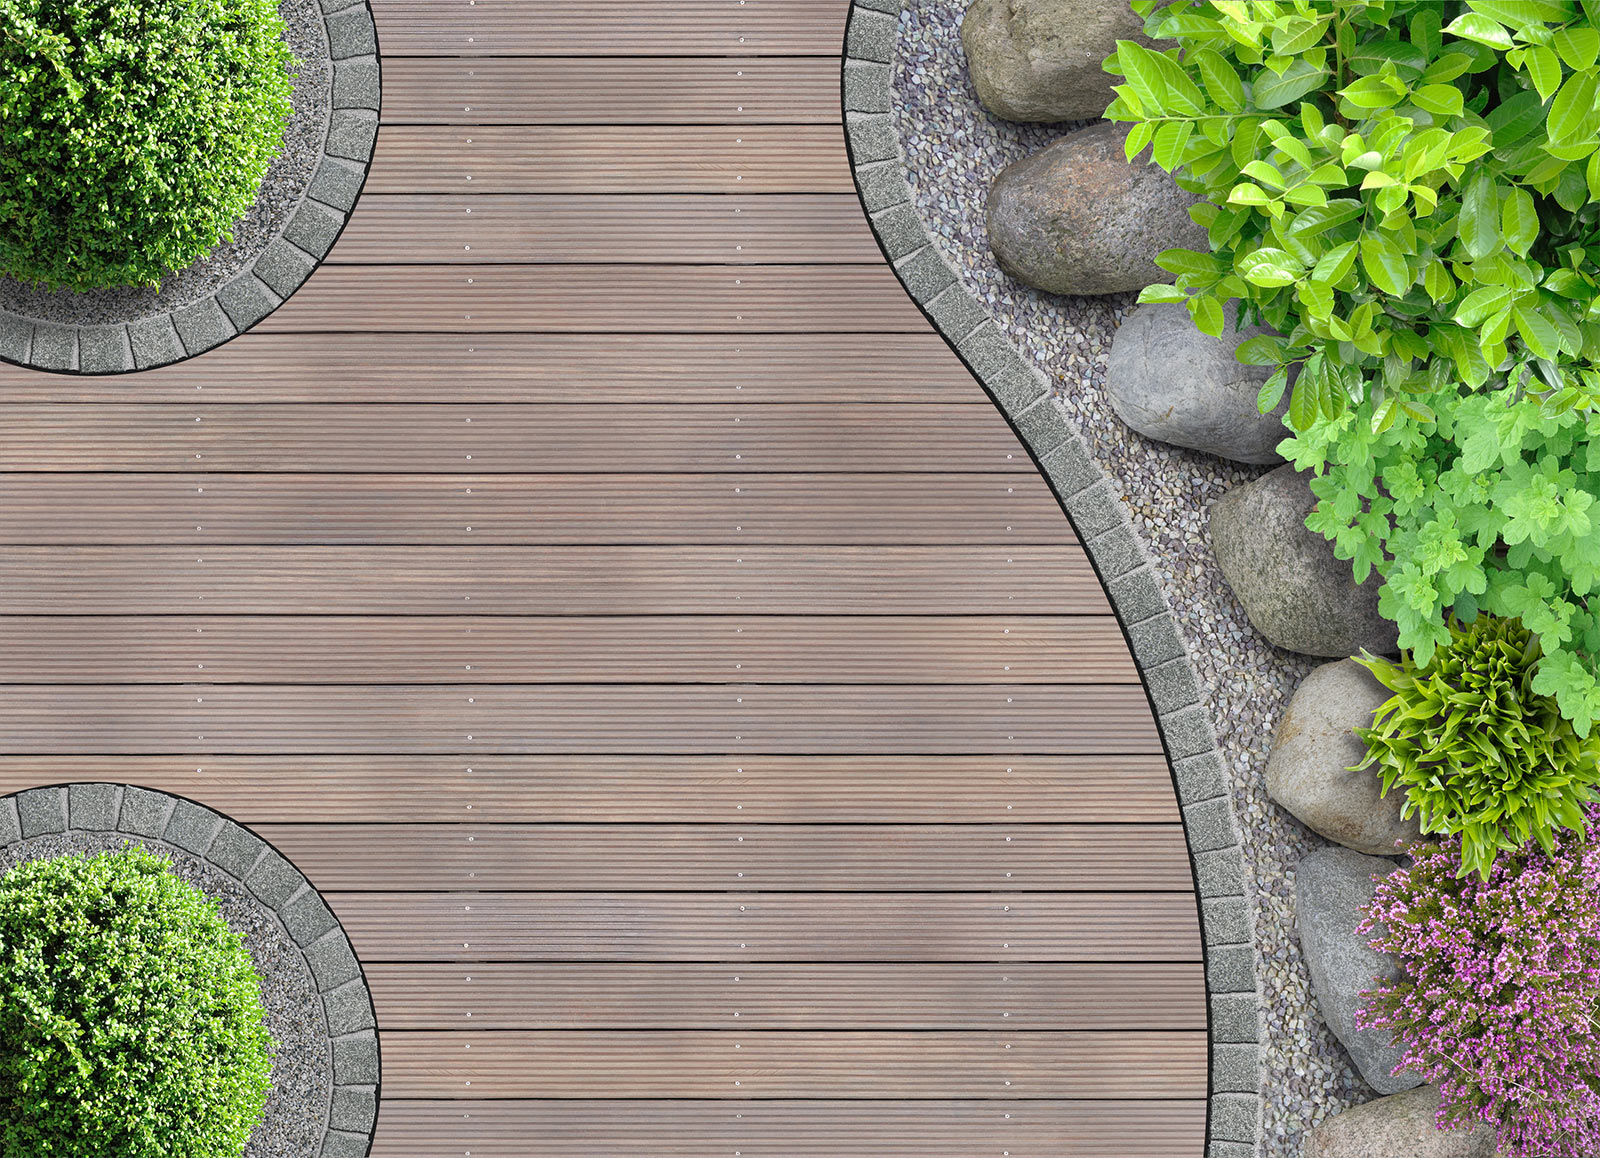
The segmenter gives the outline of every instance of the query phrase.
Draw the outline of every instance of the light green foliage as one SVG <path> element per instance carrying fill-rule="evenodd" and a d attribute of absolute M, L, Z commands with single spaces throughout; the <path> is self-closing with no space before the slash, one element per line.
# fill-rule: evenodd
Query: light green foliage
<path fill-rule="evenodd" d="M 273 159 L 280 153 L 291 108 L 290 54 L 276 0 L 0 0 L 0 272 L 24 281 L 75 290 L 152 283 L 210 251 L 251 207 Z"/>
<path fill-rule="evenodd" d="M 238 1158 L 261 1115 L 271 1083 L 271 1041 L 264 1026 L 259 977 L 239 935 L 230 930 L 213 901 L 176 876 L 166 862 L 142 848 L 87 856 L 71 855 L 19 865 L 0 878 L 0 1158 Z"/>
<path fill-rule="evenodd" d="M 1398 664 L 1369 656 L 1361 660 L 1394 695 L 1378 709 L 1372 729 L 1356 729 L 1370 751 L 1357 770 L 1377 765 L 1386 794 L 1398 785 L 1406 794 L 1405 815 L 1418 814 L 1423 833 L 1461 836 L 1462 874 L 1476 872 L 1487 881 L 1498 852 L 1519 850 L 1535 839 L 1547 853 L 1553 853 L 1556 829 L 1586 830 L 1584 806 L 1600 797 L 1600 733 L 1581 738 L 1551 697 L 1536 692 L 1534 672 L 1539 656 L 1538 640 L 1516 620 L 1482 616 L 1469 626 L 1449 625 L 1446 641 L 1423 666 L 1408 657 Z"/>
<path fill-rule="evenodd" d="M 1314 473 L 1319 506 L 1308 524 L 1331 539 L 1362 581 L 1374 567 L 1384 580 L 1380 605 L 1421 664 L 1447 636 L 1445 613 L 1519 615 L 1542 644 L 1537 689 L 1553 695 L 1584 736 L 1600 712 L 1594 657 L 1600 654 L 1600 625 L 1588 606 L 1600 566 L 1600 458 L 1591 463 L 1591 419 L 1600 396 L 1600 273 L 1593 255 L 1600 252 L 1600 0 L 1172 0 L 1133 0 L 1151 32 L 1181 46 L 1160 53 L 1123 41 L 1106 68 L 1125 77 L 1107 116 L 1131 122 L 1129 156 L 1144 148 L 1206 202 L 1192 211 L 1209 232 L 1213 252 L 1167 251 L 1160 260 L 1175 282 L 1146 289 L 1141 300 L 1186 302 L 1199 328 L 1219 335 L 1228 298 L 1281 333 L 1244 343 L 1240 360 L 1276 367 L 1258 399 L 1264 412 L 1278 403 L 1295 369 L 1284 452 Z"/>

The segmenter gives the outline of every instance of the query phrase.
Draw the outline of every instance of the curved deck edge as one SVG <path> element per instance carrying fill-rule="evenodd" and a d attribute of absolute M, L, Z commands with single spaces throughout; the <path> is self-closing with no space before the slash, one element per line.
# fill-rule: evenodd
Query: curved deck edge
<path fill-rule="evenodd" d="M 1041 371 L 1014 347 L 946 263 L 913 202 L 891 113 L 894 56 L 901 0 L 852 0 L 843 53 L 842 100 L 851 173 L 874 236 L 902 286 L 989 396 L 1030 455 L 1084 545 L 1127 641 L 1156 719 L 1181 809 L 1199 909 L 1208 1003 L 1209 1084 L 1206 1135 L 1206 1158 L 1255 1158 L 1263 1137 L 1259 999 L 1254 940 L 1238 941 L 1236 929 L 1253 938 L 1253 907 L 1226 765 L 1200 697 L 1199 682 L 1145 549 L 1133 532 L 1129 514 L 1075 430 L 1048 400 L 1048 385 Z"/>

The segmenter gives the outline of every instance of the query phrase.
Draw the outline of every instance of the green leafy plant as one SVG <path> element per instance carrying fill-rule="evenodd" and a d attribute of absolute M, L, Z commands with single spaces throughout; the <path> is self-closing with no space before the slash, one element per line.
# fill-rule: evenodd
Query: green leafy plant
<path fill-rule="evenodd" d="M 1143 301 L 1184 301 L 1201 330 L 1220 335 L 1225 301 L 1241 298 L 1241 315 L 1279 330 L 1241 345 L 1240 359 L 1276 367 L 1258 399 L 1264 412 L 1277 404 L 1293 375 L 1286 454 L 1313 473 L 1318 507 L 1307 524 L 1332 539 L 1361 582 L 1376 568 L 1383 581 L 1380 606 L 1421 665 L 1448 636 L 1446 613 L 1518 615 L 1542 646 L 1536 684 L 1586 736 L 1600 709 L 1594 657 L 1600 654 L 1600 624 L 1588 605 L 1600 565 L 1600 526 L 1590 512 L 1600 494 L 1600 475 L 1591 473 L 1591 415 L 1600 396 L 1600 274 L 1590 253 L 1600 252 L 1600 3 L 1590 0 L 1209 0 L 1133 0 L 1152 33 L 1178 43 L 1161 52 L 1123 41 L 1106 68 L 1126 78 L 1106 115 L 1131 122 L 1129 156 L 1145 148 L 1186 187 L 1208 199 L 1192 212 L 1209 233 L 1211 253 L 1171 250 L 1160 257 L 1175 282 L 1146 289 Z"/>
<path fill-rule="evenodd" d="M 0 877 L 0 1155 L 4 1158 L 236 1158 L 260 1119 L 270 1085 L 271 1042 L 263 1023 L 259 978 L 239 935 L 230 930 L 213 901 L 176 876 L 167 862 L 144 849 L 131 849 L 88 856 L 68 855 L 21 864 Z"/>
<path fill-rule="evenodd" d="M 1515 620 L 1482 615 L 1469 625 L 1449 624 L 1450 641 L 1421 666 L 1408 657 L 1397 663 L 1367 655 L 1361 661 L 1394 695 L 1377 710 L 1372 727 L 1356 730 L 1369 752 L 1356 771 L 1377 765 L 1385 795 L 1398 787 L 1406 793 L 1405 816 L 1417 813 L 1423 833 L 1460 838 L 1462 874 L 1476 872 L 1487 881 L 1498 852 L 1519 850 L 1534 840 L 1548 853 L 1554 850 L 1554 834 L 1561 828 L 1585 830 L 1584 806 L 1600 798 L 1600 734 L 1580 737 L 1552 698 L 1532 690 L 1539 651 L 1538 639 Z"/>
<path fill-rule="evenodd" d="M 291 107 L 293 61 L 275 0 L 0 0 L 0 272 L 26 282 L 76 290 L 158 282 L 165 274 L 190 264 L 224 239 L 253 203 L 273 159 L 281 152 Z"/>

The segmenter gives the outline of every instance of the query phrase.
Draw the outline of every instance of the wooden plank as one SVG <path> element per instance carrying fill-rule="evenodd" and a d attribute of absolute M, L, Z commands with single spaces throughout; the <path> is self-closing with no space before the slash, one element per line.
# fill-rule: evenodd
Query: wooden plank
<path fill-rule="evenodd" d="M 418 57 L 386 56 L 383 62 L 383 123 L 405 125 L 611 125 L 758 124 L 837 125 L 839 121 L 839 64 L 836 59 L 792 57 Z"/>
<path fill-rule="evenodd" d="M 784 823 L 1094 822 L 1168 824 L 1180 820 L 1167 763 L 1161 754 L 1130 756 L 766 756 L 710 757 L 636 756 L 239 756 L 210 753 L 198 760 L 182 756 L 0 756 L 0 793 L 77 779 L 135 783 L 205 802 L 245 823 L 359 822 L 371 818 L 374 798 L 381 798 L 383 819 L 391 822 Z"/>
<path fill-rule="evenodd" d="M 618 1097 L 941 1098 L 1196 1098 L 1206 1094 L 1206 1039 L 1202 1032 L 889 1033 L 623 1031 L 452 1033 L 392 1031 L 383 1036 L 384 1093 L 392 1097 L 580 1098 L 601 1090 Z"/>
<path fill-rule="evenodd" d="M 1202 968 L 1195 964 L 966 964 L 883 966 L 874 965 L 514 964 L 481 962 L 466 966 L 435 964 L 374 964 L 365 970 L 380 1022 L 388 1030 L 726 1029 L 853 1030 L 993 1030 L 1003 1021 L 1005 1030 L 1205 1030 L 1206 1014 Z"/>
<path fill-rule="evenodd" d="M 0 474 L 0 543 L 19 545 L 213 544 L 436 545 L 672 544 L 875 545 L 1071 545 L 1077 539 L 1043 482 L 1014 474 L 758 475 L 595 475 L 105 474 Z"/>
<path fill-rule="evenodd" d="M 377 0 L 373 5 L 385 60 L 404 55 L 531 55 L 574 56 L 596 54 L 642 56 L 748 54 L 839 56 L 848 14 L 849 0 L 650 0 L 645 19 L 636 0 L 499 0 L 477 4 L 469 0 Z"/>
<path fill-rule="evenodd" d="M 363 267 L 323 264 L 284 306 L 260 323 L 263 333 L 299 333 L 344 331 L 466 333 L 494 332 L 633 333 L 922 333 L 928 323 L 886 266 L 503 266 L 478 264 L 453 267 L 406 265 Z"/>
<path fill-rule="evenodd" d="M 1008 472 L 1029 476 L 1035 470 L 1002 416 L 967 406 L 668 405 L 595 403 L 578 405 L 255 405 L 227 403 L 72 406 L 0 403 L 0 471 L 240 471 L 441 473 L 611 473 L 622 465 L 632 472 L 859 472 L 918 471 L 934 463 L 950 471 Z M 996 493 L 996 508 L 1007 502 L 1003 489 Z M 1042 488 L 1036 483 L 1022 491 L 1037 496 Z"/>
<path fill-rule="evenodd" d="M 1012 824 L 920 825 L 673 825 L 268 825 L 258 831 L 324 890 L 442 890 L 663 892 L 729 888 L 819 892 L 956 892 L 1004 889 L 1019 892 L 1112 891 L 1183 891 L 1193 887 L 1187 848 L 1180 825 Z"/>
<path fill-rule="evenodd" d="M 472 893 L 453 894 L 335 893 L 327 895 L 363 961 L 458 962 L 535 961 L 702 962 L 1137 962 L 1195 963 L 1201 958 L 1194 896 L 1188 893 L 958 894 L 615 894 Z"/>
<path fill-rule="evenodd" d="M 656 753 L 977 754 L 1010 753 L 1148 754 L 1162 751 L 1144 691 L 1132 685 L 1084 685 L 1072 689 L 998 684 L 972 687 L 873 685 L 630 685 L 322 687 L 267 685 L 166 686 L 13 685 L 0 702 L 0 750 L 19 755 L 72 751 L 130 754 L 231 752 L 236 753 Z"/>
<path fill-rule="evenodd" d="M 379 135 L 365 195 L 408 193 L 533 193 L 558 194 L 692 193 L 745 194 L 796 193 L 855 194 L 842 132 L 838 124 L 808 125 L 491 126 L 385 125 Z"/>
<path fill-rule="evenodd" d="M 1111 616 L 1081 617 L 771 616 L 433 617 L 191 616 L 45 616 L 0 618 L 0 684 L 57 683 L 132 683 L 433 684 L 677 682 L 974 684 L 1001 681 L 1011 684 L 1135 683 L 1138 678 L 1119 627 Z"/>
<path fill-rule="evenodd" d="M 1135 1101 L 1099 1099 L 1047 1100 L 779 1100 L 620 1100 L 591 1098 L 568 1100 L 414 1100 L 389 1096 L 386 1089 L 372 1158 L 429 1158 L 470 1150 L 476 1158 L 526 1158 L 533 1143 L 542 1158 L 603 1154 L 620 1158 L 738 1153 L 820 1158 L 867 1154 L 927 1158 L 970 1158 L 976 1154 L 1059 1155 L 1117 1154 L 1120 1158 L 1165 1158 L 1202 1152 L 1207 1107 L 1204 1098 Z"/>
<path fill-rule="evenodd" d="M 70 606 L 75 614 L 465 614 L 510 615 L 627 614 L 1106 614 L 1110 607 L 1081 548 L 1071 547 L 805 547 L 471 547 L 207 547 L 201 555 L 192 548 L 17 547 L 0 553 L 0 615 L 56 614 Z"/>
<path fill-rule="evenodd" d="M 892 404 L 910 402 L 991 406 L 953 352 L 933 333 L 882 335 L 629 335 L 625 334 L 467 335 L 326 333 L 270 335 L 254 331 L 200 357 L 158 370 L 119 376 L 49 375 L 0 363 L 0 386 L 8 403 L 193 403 L 197 402 L 302 403 L 714 403 Z"/>
<path fill-rule="evenodd" d="M 341 264 L 385 263 L 506 264 L 524 263 L 757 264 L 879 264 L 884 260 L 855 195 L 480 195 L 475 185 L 473 195 L 365 195 L 329 260 Z"/>

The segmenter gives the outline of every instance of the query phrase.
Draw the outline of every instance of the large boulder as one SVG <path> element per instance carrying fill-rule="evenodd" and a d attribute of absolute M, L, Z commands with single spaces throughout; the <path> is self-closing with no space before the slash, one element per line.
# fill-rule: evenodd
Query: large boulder
<path fill-rule="evenodd" d="M 1438 1130 L 1435 1116 L 1441 1104 L 1438 1088 L 1426 1085 L 1353 1107 L 1324 1121 L 1305 1140 L 1302 1158 L 1490 1158 L 1495 1158 L 1496 1130 L 1487 1124 L 1476 1123 L 1444 1131 Z"/>
<path fill-rule="evenodd" d="M 1381 1094 L 1395 1094 L 1421 1084 L 1421 1078 L 1410 1071 L 1391 1077 L 1391 1072 L 1403 1058 L 1403 1049 L 1390 1043 L 1389 1031 L 1356 1028 L 1355 1013 L 1365 1003 L 1364 992 L 1403 978 L 1397 957 L 1370 949 L 1367 937 L 1355 933 L 1375 893 L 1375 879 L 1396 870 L 1396 862 L 1331 846 L 1310 853 L 1299 862 L 1294 882 L 1295 919 L 1302 950 L 1310 971 L 1313 992 L 1325 1022 L 1345 1048 L 1366 1082 Z"/>
<path fill-rule="evenodd" d="M 1349 770 L 1367 757 L 1366 745 L 1352 732 L 1355 727 L 1371 727 L 1376 710 L 1391 695 L 1367 669 L 1350 658 L 1316 668 L 1301 682 L 1278 726 L 1265 771 L 1268 795 L 1314 832 L 1360 853 L 1396 856 L 1397 844 L 1414 842 L 1422 838 L 1418 818 L 1401 819 L 1406 794 L 1400 787 L 1381 797 L 1382 782 L 1375 767 L 1357 773 Z"/>
<path fill-rule="evenodd" d="M 975 0 L 967 10 L 960 30 L 969 72 L 981 103 L 993 114 L 1011 121 L 1042 122 L 1099 119 L 1112 101 L 1114 78 L 1103 70 L 1103 60 L 1116 50 L 1118 39 L 1132 39 L 1151 47 L 1155 43 L 1143 34 L 1143 21 L 1133 13 L 1127 0 Z"/>
<path fill-rule="evenodd" d="M 1058 294 L 1094 295 L 1130 291 L 1171 278 L 1153 262 L 1157 254 L 1172 247 L 1209 251 L 1207 232 L 1191 220 L 1188 211 L 1198 199 L 1178 187 L 1170 175 L 1151 163 L 1124 158 L 1123 143 L 1130 126 L 1104 122 L 1069 133 L 1045 148 L 1004 168 L 995 178 L 987 204 L 987 228 L 990 246 L 1003 272 L 1035 288 Z"/>
<path fill-rule="evenodd" d="M 1285 465 L 1234 489 L 1210 504 L 1210 541 L 1221 571 L 1258 631 L 1276 646 L 1308 655 L 1343 659 L 1364 649 L 1377 654 L 1393 654 L 1397 644 L 1397 628 L 1378 613 L 1379 579 L 1375 571 L 1362 585 L 1355 582 L 1351 562 L 1335 558 L 1333 543 L 1304 525 L 1316 501 L 1309 487 L 1309 474 Z"/>
<path fill-rule="evenodd" d="M 1116 332 L 1109 355 L 1105 385 L 1114 410 L 1126 424 L 1148 437 L 1242 462 L 1260 464 L 1282 463 L 1275 446 L 1290 434 L 1281 420 L 1288 407 L 1289 391 L 1272 414 L 1262 415 L 1257 408 L 1257 396 L 1273 368 L 1241 364 L 1234 355 L 1239 343 L 1269 331 L 1257 325 L 1235 330 L 1237 303 L 1229 303 L 1224 337 L 1215 339 L 1197 330 L 1183 304 L 1164 303 L 1140 306 L 1130 313 Z"/>

